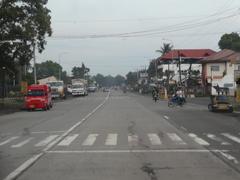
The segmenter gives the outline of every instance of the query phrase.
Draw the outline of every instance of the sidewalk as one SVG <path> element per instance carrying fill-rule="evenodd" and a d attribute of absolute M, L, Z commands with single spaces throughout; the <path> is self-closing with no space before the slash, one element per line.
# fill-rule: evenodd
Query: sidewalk
<path fill-rule="evenodd" d="M 23 98 L 3 98 L 5 99 L 0 99 L 0 115 L 2 115 L 16 112 L 20 111 L 23 107 Z"/>

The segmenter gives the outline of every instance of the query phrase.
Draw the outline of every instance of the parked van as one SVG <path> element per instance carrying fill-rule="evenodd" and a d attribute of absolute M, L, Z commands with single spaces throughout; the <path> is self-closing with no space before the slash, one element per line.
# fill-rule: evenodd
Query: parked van
<path fill-rule="evenodd" d="M 25 105 L 26 109 L 30 110 L 39 109 L 47 110 L 51 108 L 52 108 L 53 105 L 51 93 L 51 87 L 50 89 L 49 85 L 30 85 L 27 90 L 27 94 L 25 98 Z"/>

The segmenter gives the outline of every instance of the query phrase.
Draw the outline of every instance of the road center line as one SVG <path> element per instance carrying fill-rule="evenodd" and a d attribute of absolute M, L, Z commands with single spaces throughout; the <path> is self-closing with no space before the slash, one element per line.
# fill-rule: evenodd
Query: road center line
<path fill-rule="evenodd" d="M 34 155 L 29 159 L 26 161 L 16 169 L 12 172 L 5 178 L 2 180 L 13 180 L 20 176 L 23 173 L 35 163 L 52 148 L 60 142 L 66 137 L 75 129 L 79 126 L 84 122 L 94 113 L 106 103 L 109 98 L 110 94 L 110 91 L 102 103 L 99 105 L 92 111 L 88 114 L 81 120 L 70 128 L 64 133 L 57 138 L 52 142 L 44 149 L 43 149 L 41 153 Z"/>

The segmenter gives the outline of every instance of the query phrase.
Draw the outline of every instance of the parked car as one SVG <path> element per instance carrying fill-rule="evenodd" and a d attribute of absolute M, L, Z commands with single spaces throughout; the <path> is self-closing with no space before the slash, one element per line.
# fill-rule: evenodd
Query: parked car
<path fill-rule="evenodd" d="M 88 92 L 95 92 L 97 89 L 98 88 L 94 85 L 90 85 L 89 87 L 88 85 Z"/>
<path fill-rule="evenodd" d="M 53 104 L 51 93 L 51 89 L 50 86 L 45 84 L 46 85 L 33 85 L 29 86 L 27 90 L 27 94 L 25 98 L 25 106 L 27 110 L 33 110 L 37 109 L 50 110 L 48 109 L 52 108 Z"/>
<path fill-rule="evenodd" d="M 232 113 L 233 111 L 233 107 L 229 100 L 229 98 L 225 95 L 213 95 L 215 96 L 211 96 L 211 101 L 209 105 L 208 106 L 209 111 L 213 112 L 218 111 L 226 111 Z"/>

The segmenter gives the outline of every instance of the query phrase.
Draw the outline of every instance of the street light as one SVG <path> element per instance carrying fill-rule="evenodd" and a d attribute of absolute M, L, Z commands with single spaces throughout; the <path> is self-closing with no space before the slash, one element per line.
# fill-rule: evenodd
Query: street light
<path fill-rule="evenodd" d="M 59 80 L 61 80 L 61 57 L 66 54 L 68 54 L 68 52 L 63 52 L 58 54 L 59 70 Z"/>

